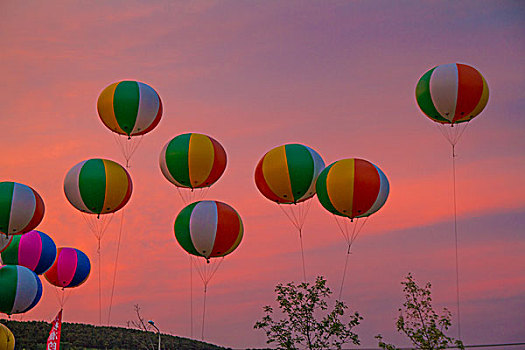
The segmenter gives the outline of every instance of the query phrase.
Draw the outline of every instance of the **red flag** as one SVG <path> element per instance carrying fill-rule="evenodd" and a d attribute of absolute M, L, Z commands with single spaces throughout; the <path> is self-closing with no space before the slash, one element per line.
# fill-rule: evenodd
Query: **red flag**
<path fill-rule="evenodd" d="M 61 327 L 62 319 L 62 310 L 60 310 L 60 311 L 57 315 L 52 324 L 52 327 L 48 337 L 46 350 L 59 350 L 60 346 Z"/>

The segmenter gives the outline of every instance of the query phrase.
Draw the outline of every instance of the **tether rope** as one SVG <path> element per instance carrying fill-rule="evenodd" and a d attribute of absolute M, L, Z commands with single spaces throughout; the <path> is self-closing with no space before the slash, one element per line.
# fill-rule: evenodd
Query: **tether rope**
<path fill-rule="evenodd" d="M 193 317 L 193 260 L 191 256 L 192 255 L 188 255 L 190 264 L 190 335 L 192 339 L 193 337 L 193 322 L 194 324 Z"/>
<path fill-rule="evenodd" d="M 98 259 L 98 279 L 99 299 L 99 325 L 102 325 L 102 303 L 101 298 L 102 300 L 101 293 L 101 264 L 102 266 L 101 257 L 101 239 L 98 239 L 98 247 L 97 251 Z"/>
<path fill-rule="evenodd" d="M 82 212 L 82 217 L 97 240 L 97 247 L 98 265 L 99 263 L 98 270 L 99 308 L 99 325 L 102 325 L 102 304 L 101 281 L 101 241 L 107 230 L 113 218 L 115 213 L 101 214 L 95 215 Z"/>
<path fill-rule="evenodd" d="M 459 267 L 458 242 L 457 219 L 457 213 L 456 190 L 456 173 L 455 160 L 456 156 L 455 151 L 455 145 L 452 145 L 452 161 L 453 183 L 453 197 L 454 219 L 454 224 L 455 246 L 456 284 L 457 307 L 458 329 L 458 339 L 462 340 L 461 339 L 461 332 L 460 309 L 460 298 L 459 275 Z"/>
<path fill-rule="evenodd" d="M 220 257 L 217 262 L 210 264 L 214 266 L 209 266 L 209 260 L 199 266 L 200 263 L 197 260 L 194 264 L 200 276 L 204 286 L 203 305 L 202 321 L 201 330 L 201 339 L 204 340 L 205 319 L 206 305 L 206 300 L 208 284 L 214 276 L 217 271 L 222 263 L 225 257 Z"/>
<path fill-rule="evenodd" d="M 368 219 L 368 217 L 361 221 L 359 219 L 361 218 L 355 218 L 355 221 L 351 220 L 349 224 L 348 221 L 349 218 L 346 217 L 340 220 L 345 220 L 341 223 L 339 220 L 338 216 L 334 214 L 333 217 L 347 243 L 347 253 L 345 258 L 345 262 L 341 284 L 339 294 L 339 300 L 341 300 L 347 269 L 348 262 L 351 251 L 351 247 L 353 243 L 365 225 Z M 352 233 L 350 233 L 349 225 L 351 225 L 352 227 Z"/>
<path fill-rule="evenodd" d="M 72 291 L 65 288 L 55 287 L 54 289 L 56 298 L 57 298 L 59 304 L 61 309 L 63 309 L 68 300 L 72 293 Z"/>
<path fill-rule="evenodd" d="M 455 152 L 455 146 L 465 131 L 469 124 L 469 122 L 463 123 L 465 124 L 451 124 L 450 128 L 446 125 L 438 125 L 438 128 L 443 135 L 448 141 L 452 148 L 452 165 L 453 187 L 453 205 L 454 227 L 455 251 L 456 293 L 457 321 L 458 319 L 458 339 L 461 340 L 461 328 L 460 305 L 460 295 L 459 272 L 458 234 L 457 223 L 457 206 L 456 183 L 456 168 L 455 159 L 457 156 Z M 456 125 L 456 128 L 453 126 Z"/>
<path fill-rule="evenodd" d="M 114 294 L 118 265 L 119 254 L 123 229 L 124 215 L 124 207 L 121 212 L 121 216 L 120 225 L 117 243 L 116 257 L 115 260 L 113 278 L 111 291 L 110 298 L 108 313 L 108 320 L 107 324 L 109 325 L 110 323 L 110 319 L 111 315 L 113 298 Z"/>
<path fill-rule="evenodd" d="M 138 148 L 141 142 L 144 135 L 141 135 L 133 137 L 122 135 L 116 133 L 112 133 L 113 137 L 126 161 L 126 168 L 131 168 L 130 161 L 132 157 Z"/>
<path fill-rule="evenodd" d="M 302 262 L 303 278 L 306 283 L 306 273 L 304 251 L 302 233 L 305 221 L 311 206 L 312 200 L 308 200 L 303 202 L 291 205 L 287 205 L 288 211 L 283 204 L 278 203 L 277 202 L 278 206 L 292 224 L 296 229 L 299 235 L 301 252 Z"/>

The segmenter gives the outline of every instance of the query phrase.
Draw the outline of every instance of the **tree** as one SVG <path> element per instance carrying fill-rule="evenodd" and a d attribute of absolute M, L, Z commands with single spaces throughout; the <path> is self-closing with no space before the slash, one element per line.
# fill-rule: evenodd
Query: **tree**
<path fill-rule="evenodd" d="M 275 289 L 277 296 L 276 300 L 285 318 L 281 320 L 273 320 L 274 312 L 272 306 L 263 306 L 265 314 L 261 321 L 257 321 L 254 326 L 255 329 L 262 329 L 266 331 L 267 343 L 276 343 L 279 349 L 297 349 L 298 345 L 311 350 L 334 349 L 341 349 L 342 345 L 351 341 L 356 345 L 360 344 L 357 334 L 353 333 L 351 329 L 359 324 L 362 317 L 357 312 L 347 318 L 347 323 L 343 322 L 344 314 L 347 307 L 343 302 L 336 300 L 333 310 L 329 312 L 327 300 L 332 293 L 326 285 L 326 280 L 320 275 L 312 286 L 306 282 L 296 285 L 292 282 L 285 285 L 278 284 Z M 326 314 L 321 320 L 316 319 L 320 313 Z"/>
<path fill-rule="evenodd" d="M 417 284 L 410 272 L 406 277 L 405 281 L 401 282 L 405 296 L 405 301 L 402 308 L 399 309 L 400 314 L 396 323 L 397 331 L 405 334 L 417 349 L 434 350 L 441 349 L 445 349 L 454 345 L 460 349 L 464 349 L 463 343 L 448 336 L 445 333 L 451 325 L 451 312 L 446 308 L 444 308 L 442 314 L 438 315 L 432 306 L 431 287 L 430 281 L 421 287 Z M 391 350 L 398 349 L 393 345 L 384 343 L 380 334 L 375 337 L 379 340 L 379 345 L 382 349 Z"/>
<path fill-rule="evenodd" d="M 139 345 L 143 349 L 150 350 L 155 350 L 156 348 L 154 344 L 154 337 L 151 337 L 150 332 L 153 327 L 148 323 L 144 319 L 141 314 L 141 308 L 137 303 L 134 308 L 136 314 L 137 320 L 127 321 L 127 326 L 130 327 L 136 328 L 140 330 L 145 332 L 146 339 L 141 339 Z"/>

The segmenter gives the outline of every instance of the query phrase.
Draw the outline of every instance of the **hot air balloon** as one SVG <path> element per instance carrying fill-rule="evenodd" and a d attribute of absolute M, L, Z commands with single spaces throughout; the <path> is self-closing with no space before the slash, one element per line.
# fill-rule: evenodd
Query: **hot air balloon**
<path fill-rule="evenodd" d="M 12 235 L 21 234 L 33 230 L 43 219 L 45 208 L 43 200 L 35 190 L 28 186 L 23 184 L 12 182 L 0 182 L 0 233 L 7 235 Z"/>
<path fill-rule="evenodd" d="M 42 232 L 34 230 L 22 235 L 13 236 L 13 239 L 10 245 L 0 254 L 3 264 L 11 265 L 21 265 L 27 267 L 38 275 L 42 274 L 49 269 L 55 260 L 57 250 L 54 242 L 49 236 Z"/>
<path fill-rule="evenodd" d="M 162 116 L 163 108 L 161 98 L 154 89 L 148 85 L 144 83 L 136 81 L 121 81 L 107 86 L 101 93 L 98 99 L 97 106 L 98 114 L 104 125 L 116 134 L 125 136 L 127 140 L 116 137 L 117 141 L 121 147 L 121 150 L 129 166 L 129 161 L 139 144 L 142 136 L 155 128 L 158 124 Z"/>
<path fill-rule="evenodd" d="M 130 176 L 124 167 L 115 162 L 105 159 L 89 159 L 74 166 L 67 174 L 64 183 L 64 192 L 69 202 L 77 209 L 83 213 L 83 217 L 96 238 L 98 245 L 97 250 L 99 265 L 101 260 L 101 240 L 111 221 L 114 213 L 122 209 L 128 202 L 131 196 L 132 190 L 132 182 Z M 118 256 L 124 218 L 123 212 L 121 212 L 120 220 L 120 230 L 118 235 L 117 248 L 117 256 Z M 101 325 L 101 310 L 99 316 L 99 322 Z M 98 289 L 101 290 L 100 284 Z"/>
<path fill-rule="evenodd" d="M 457 143 L 465 128 L 455 127 L 454 126 L 461 123 L 467 123 L 482 112 L 488 102 L 489 92 L 487 83 L 483 76 L 474 68 L 465 64 L 453 63 L 438 66 L 433 68 L 424 74 L 420 79 L 416 88 L 416 99 L 420 108 L 425 115 L 434 121 L 441 124 L 449 127 L 441 129 L 444 135 L 453 147 Z"/>
<path fill-rule="evenodd" d="M 176 136 L 165 145 L 160 153 L 159 162 L 161 170 L 166 179 L 176 186 L 179 193 L 185 204 L 192 202 L 205 196 L 208 188 L 216 182 L 224 172 L 227 164 L 227 156 L 225 151 L 221 144 L 210 136 L 196 133 L 189 133 Z"/>
<path fill-rule="evenodd" d="M 318 178 L 316 186 L 318 198 L 323 207 L 333 214 L 351 219 L 358 218 L 367 217 L 376 212 L 384 205 L 389 193 L 389 183 L 384 173 L 377 166 L 363 159 L 350 158 L 337 161 L 333 163 L 322 171 Z"/>
<path fill-rule="evenodd" d="M 230 205 L 217 201 L 206 200 L 192 203 L 181 210 L 176 219 L 174 225 L 175 236 L 178 242 L 183 249 L 192 256 L 197 257 L 194 261 L 195 265 L 204 285 L 204 306 L 206 301 L 207 286 L 222 262 L 224 257 L 234 251 L 239 245 L 242 239 L 244 230 L 241 218 L 237 212 Z M 204 338 L 204 321 L 205 305 L 203 311 L 202 338 Z M 209 263 L 215 259 L 216 263 Z"/>
<path fill-rule="evenodd" d="M 77 287 L 84 283 L 89 276 L 91 269 L 90 261 L 86 254 L 79 250 L 74 248 L 60 247 L 57 251 L 57 256 L 55 262 L 51 267 L 44 275 L 47 281 L 54 286 L 61 288 L 72 288 Z"/>
<path fill-rule="evenodd" d="M 14 350 L 15 346 L 15 339 L 13 333 L 4 324 L 0 323 L 0 350 Z"/>
<path fill-rule="evenodd" d="M 49 283 L 61 290 L 61 296 L 59 299 L 61 309 L 63 308 L 65 303 L 67 300 L 65 289 L 75 288 L 83 284 L 89 277 L 91 269 L 91 264 L 89 259 L 86 254 L 76 248 L 62 247 L 57 249 L 57 255 L 54 264 L 44 274 L 44 276 Z"/>
<path fill-rule="evenodd" d="M 341 297 L 344 280 L 346 273 L 348 258 L 352 244 L 355 240 L 365 224 L 368 217 L 379 210 L 386 202 L 389 192 L 389 183 L 386 176 L 380 168 L 366 160 L 353 158 L 336 161 L 324 169 L 317 179 L 316 188 L 318 200 L 326 210 L 333 214 L 337 224 L 347 243 L 347 252 L 340 293 L 339 297 Z M 359 218 L 365 218 L 364 222 L 359 222 Z"/>
<path fill-rule="evenodd" d="M 292 223 L 299 233 L 303 263 L 303 276 L 306 281 L 306 276 L 302 243 L 302 229 L 311 204 L 309 200 L 316 194 L 315 186 L 318 175 L 324 168 L 325 164 L 320 155 L 310 147 L 299 144 L 287 144 L 274 148 L 266 153 L 257 164 L 255 172 L 255 184 L 263 196 L 276 203 Z"/>
<path fill-rule="evenodd" d="M 113 213 L 121 209 L 129 201 L 132 191 L 132 184 L 131 179 L 127 171 L 120 165 L 113 161 L 105 159 L 90 159 L 79 163 L 72 168 L 67 174 L 64 183 L 64 192 L 69 202 L 77 209 L 82 212 L 96 215 Z"/>
<path fill-rule="evenodd" d="M 243 226 L 241 218 L 235 210 L 227 204 L 216 201 L 205 200 L 193 203 L 187 206 L 181 211 L 177 217 L 174 225 L 175 235 L 177 240 L 183 249 L 192 255 L 202 257 L 209 261 L 210 258 L 223 257 L 229 254 L 238 247 L 243 236 Z"/>
<path fill-rule="evenodd" d="M 90 159 L 81 162 L 74 166 L 67 174 L 64 181 L 64 191 L 67 199 L 75 208 L 84 214 L 89 214 L 83 216 L 91 230 L 97 239 L 100 249 L 100 242 L 105 231 L 115 212 L 123 208 L 128 202 L 131 196 L 132 190 L 132 182 L 129 174 L 122 166 L 113 161 L 105 159 Z"/>
<path fill-rule="evenodd" d="M 417 103 L 424 114 L 431 119 L 439 124 L 440 130 L 452 147 L 453 200 L 455 245 L 456 255 L 456 275 L 459 275 L 458 267 L 457 222 L 455 158 L 456 158 L 455 147 L 470 121 L 482 112 L 488 102 L 489 94 L 488 84 L 480 72 L 469 65 L 456 63 L 438 65 L 425 73 L 420 79 L 416 87 L 416 97 Z M 459 279 L 456 279 L 457 285 L 457 304 L 458 328 L 460 331 Z M 459 330 L 459 338 L 462 336 Z"/>
<path fill-rule="evenodd" d="M 74 166 L 67 174 L 64 181 L 64 191 L 67 199 L 76 209 L 83 213 L 88 214 L 83 216 L 91 230 L 97 239 L 100 250 L 100 242 L 104 233 L 112 218 L 114 213 L 123 208 L 128 202 L 131 196 L 132 190 L 132 182 L 129 174 L 122 166 L 113 161 L 105 159 L 90 159 L 81 162 Z"/>
<path fill-rule="evenodd" d="M 42 293 L 42 285 L 40 279 L 34 272 L 23 266 L 11 265 L 0 266 L 0 312 L 8 315 L 27 312 L 35 306 L 40 301 Z"/>

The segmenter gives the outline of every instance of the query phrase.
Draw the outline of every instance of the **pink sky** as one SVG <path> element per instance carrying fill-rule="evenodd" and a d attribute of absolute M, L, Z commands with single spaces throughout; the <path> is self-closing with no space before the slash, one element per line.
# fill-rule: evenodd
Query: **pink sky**
<path fill-rule="evenodd" d="M 419 76 L 435 65 L 453 62 L 469 63 L 481 71 L 489 84 L 490 98 L 485 111 L 471 123 L 457 147 L 457 192 L 463 341 L 468 344 L 523 341 L 525 305 L 525 188 L 521 183 L 525 174 L 524 100 L 525 6 L 517 1 L 189 1 L 171 2 L 117 1 L 95 2 L 73 1 L 5 1 L 0 4 L 0 61 L 3 82 L 0 95 L 1 131 L 0 181 L 17 181 L 35 187 L 46 203 L 46 216 L 38 229 L 51 235 L 58 246 L 75 246 L 90 255 L 94 268 L 90 279 L 71 296 L 64 313 L 64 321 L 98 323 L 98 300 L 96 242 L 78 212 L 67 202 L 62 190 L 64 175 L 74 164 L 89 158 L 100 157 L 123 161 L 110 133 L 96 115 L 96 99 L 103 88 L 116 81 L 130 79 L 146 82 L 160 93 L 166 110 L 158 127 L 145 136 L 132 162 L 133 196 L 125 211 L 125 226 L 111 324 L 123 326 L 134 318 L 133 305 L 139 303 L 146 318 L 155 320 L 162 332 L 190 337 L 190 306 L 188 256 L 175 242 L 172 224 L 183 205 L 174 187 L 162 177 L 158 164 L 159 151 L 170 138 L 185 132 L 206 133 L 218 140 L 229 154 L 226 173 L 210 190 L 207 198 L 224 201 L 237 209 L 245 222 L 245 238 L 237 250 L 227 257 L 209 287 L 206 321 L 206 341 L 235 348 L 266 346 L 264 332 L 253 330 L 253 324 L 262 317 L 262 305 L 273 304 L 275 284 L 301 280 L 300 251 L 296 232 L 278 208 L 259 194 L 252 179 L 255 166 L 263 153 L 280 144 L 299 141 L 317 150 L 328 164 L 341 158 L 360 157 L 377 164 L 388 176 L 392 191 L 384 207 L 372 216 L 353 247 L 343 299 L 366 318 L 357 329 L 364 346 L 376 346 L 373 336 L 378 333 L 402 346 L 408 344 L 394 331 L 398 307 L 402 304 L 401 281 L 410 270 L 420 282 L 432 281 L 435 304 L 456 311 L 450 146 L 431 121 L 419 111 L 413 94 Z M 331 216 L 315 199 L 305 225 L 304 242 L 308 278 L 324 274 L 333 290 L 338 292 L 346 246 Z M 118 225 L 116 219 L 103 241 L 104 320 L 107 308 Z M 52 287 L 45 282 L 42 302 L 20 318 L 51 321 L 59 308 Z M 200 329 L 201 285 L 194 281 L 194 338 Z"/>

